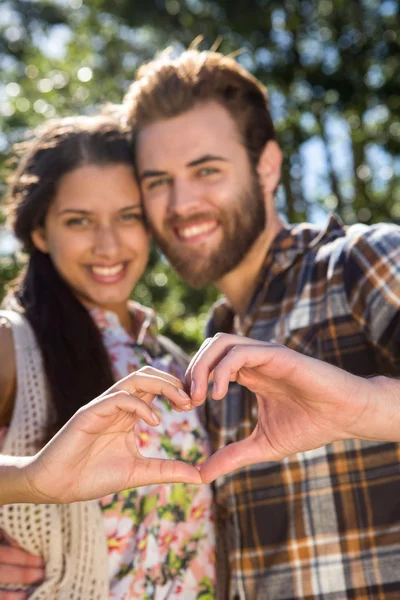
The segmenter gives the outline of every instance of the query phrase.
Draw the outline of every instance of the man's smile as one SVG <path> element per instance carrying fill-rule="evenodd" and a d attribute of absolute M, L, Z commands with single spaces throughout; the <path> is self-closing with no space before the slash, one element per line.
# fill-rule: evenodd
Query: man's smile
<path fill-rule="evenodd" d="M 174 232 L 179 241 L 190 244 L 198 244 L 211 236 L 219 227 L 219 223 L 215 219 L 199 222 L 195 222 L 178 225 L 173 227 Z"/>

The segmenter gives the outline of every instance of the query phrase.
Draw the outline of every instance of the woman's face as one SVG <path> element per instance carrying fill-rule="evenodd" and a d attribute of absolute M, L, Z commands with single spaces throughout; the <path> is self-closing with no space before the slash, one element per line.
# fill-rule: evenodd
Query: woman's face
<path fill-rule="evenodd" d="M 58 271 L 80 301 L 89 306 L 98 306 L 118 313 L 125 304 L 131 292 L 147 265 L 149 252 L 149 234 L 143 224 L 143 214 L 139 191 L 131 168 L 124 164 L 87 165 L 70 172 L 61 179 L 57 192 L 46 217 L 44 227 L 33 231 L 32 241 L 38 249 L 49 254 Z"/>

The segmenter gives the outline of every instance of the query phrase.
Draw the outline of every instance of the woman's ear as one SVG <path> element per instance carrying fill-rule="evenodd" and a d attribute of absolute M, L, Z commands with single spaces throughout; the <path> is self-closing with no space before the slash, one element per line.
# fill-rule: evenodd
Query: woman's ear
<path fill-rule="evenodd" d="M 48 253 L 49 252 L 46 234 L 44 227 L 39 227 L 35 229 L 34 229 L 31 234 L 31 238 L 32 242 L 37 249 L 44 253 Z"/>
<path fill-rule="evenodd" d="M 273 193 L 277 187 L 279 183 L 281 175 L 282 155 L 281 149 L 275 140 L 269 140 L 265 146 L 262 152 L 257 166 L 257 170 L 264 193 Z"/>

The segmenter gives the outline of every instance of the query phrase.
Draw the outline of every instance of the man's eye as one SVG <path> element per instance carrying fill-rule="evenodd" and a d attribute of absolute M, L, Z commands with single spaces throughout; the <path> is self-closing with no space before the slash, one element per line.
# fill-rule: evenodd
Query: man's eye
<path fill-rule="evenodd" d="M 219 170 L 213 167 L 202 167 L 198 172 L 198 174 L 202 177 L 204 177 L 217 173 L 218 171 Z"/>
<path fill-rule="evenodd" d="M 163 185 L 167 185 L 170 183 L 170 179 L 166 177 L 164 178 L 162 178 L 154 180 L 148 183 L 148 189 L 153 189 L 157 187 L 159 187 Z"/>
<path fill-rule="evenodd" d="M 87 217 L 73 217 L 68 219 L 65 223 L 68 227 L 77 227 L 84 226 L 88 225 L 90 221 Z"/>

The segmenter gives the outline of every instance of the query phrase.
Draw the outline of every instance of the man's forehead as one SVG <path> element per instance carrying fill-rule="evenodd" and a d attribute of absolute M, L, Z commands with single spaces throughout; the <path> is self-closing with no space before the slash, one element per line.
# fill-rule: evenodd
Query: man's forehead
<path fill-rule="evenodd" d="M 178 161 L 184 166 L 206 155 L 228 156 L 233 142 L 241 143 L 236 125 L 228 112 L 217 104 L 209 104 L 191 110 L 176 117 L 152 123 L 146 126 L 139 132 L 137 140 L 137 158 L 139 168 L 145 167 L 150 163 Z"/>

